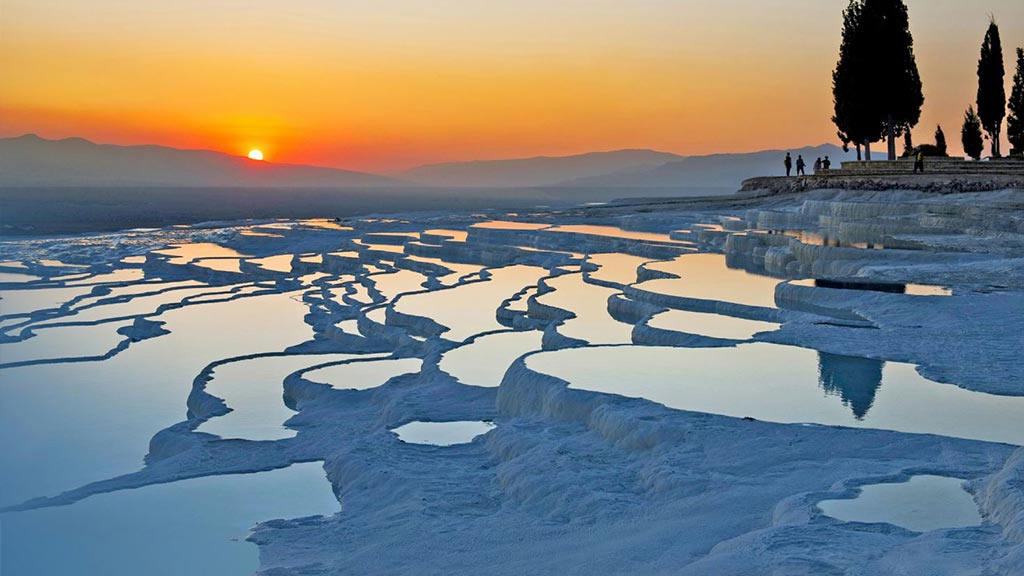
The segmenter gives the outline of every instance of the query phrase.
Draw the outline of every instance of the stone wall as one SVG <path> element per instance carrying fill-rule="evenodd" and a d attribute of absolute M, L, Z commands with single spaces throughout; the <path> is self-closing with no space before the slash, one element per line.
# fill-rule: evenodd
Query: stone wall
<path fill-rule="evenodd" d="M 877 191 L 894 190 L 911 190 L 944 194 L 970 192 L 980 192 L 1010 189 L 1024 190 L 1024 174 L 980 173 L 942 173 L 928 172 L 924 174 L 900 173 L 881 174 L 872 172 L 856 173 L 842 169 L 803 177 L 759 177 L 744 181 L 740 192 L 766 192 L 774 194 L 794 193 L 824 189 L 869 190 Z"/>
<path fill-rule="evenodd" d="M 925 172 L 943 174 L 998 174 L 1024 176 L 1024 160 L 1012 159 L 996 159 L 981 161 L 971 161 L 960 158 L 925 157 Z M 914 160 L 909 158 L 892 161 L 885 160 L 877 161 L 848 161 L 842 163 L 841 169 L 827 172 L 818 172 L 818 176 L 878 175 L 913 174 Z"/>

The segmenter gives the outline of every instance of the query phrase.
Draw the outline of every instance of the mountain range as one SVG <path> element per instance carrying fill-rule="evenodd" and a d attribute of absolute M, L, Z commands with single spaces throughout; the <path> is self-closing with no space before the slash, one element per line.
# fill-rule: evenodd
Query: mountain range
<path fill-rule="evenodd" d="M 651 150 L 622 150 L 565 156 L 430 164 L 388 176 L 324 167 L 264 162 L 207 150 L 185 150 L 154 145 L 120 146 L 94 143 L 80 138 L 49 140 L 32 134 L 0 140 L 0 187 L 80 186 L 125 187 L 351 188 L 537 188 L 541 187 L 582 189 L 595 188 L 640 189 L 660 188 L 713 190 L 723 193 L 734 192 L 747 177 L 782 174 L 783 150 L 700 156 L 684 156 Z M 830 156 L 835 167 L 852 156 L 829 144 L 790 150 L 794 158 L 802 154 L 810 167 L 816 157 Z M 645 192 L 636 190 L 622 194 L 632 196 Z"/>
<path fill-rule="evenodd" d="M 407 180 L 435 186 L 486 187 L 530 187 L 560 185 L 564 182 L 587 177 L 598 177 L 616 172 L 651 168 L 682 159 L 679 155 L 651 150 L 640 150 L 632 149 L 554 157 L 545 156 L 517 159 L 482 161 L 453 162 L 427 165 L 402 172 L 398 176 Z"/>
<path fill-rule="evenodd" d="M 371 187 L 402 185 L 398 180 L 378 175 L 331 168 L 255 161 L 242 157 L 206 150 L 186 150 L 154 145 L 124 146 L 97 144 L 81 138 L 50 140 L 30 134 L 14 138 L 0 139 L 0 186 L 153 186 L 198 187 Z"/>
<path fill-rule="evenodd" d="M 757 176 L 784 175 L 783 159 L 788 151 L 795 162 L 800 155 L 804 158 L 809 172 L 817 158 L 829 157 L 835 169 L 845 160 L 855 160 L 855 153 L 843 151 L 841 147 L 829 144 L 817 146 L 788 150 L 769 150 L 750 153 L 720 154 L 684 157 L 655 166 L 628 168 L 595 176 L 579 177 L 560 183 L 564 186 L 577 187 L 694 187 L 698 188 L 729 187 L 738 188 L 742 181 Z"/>

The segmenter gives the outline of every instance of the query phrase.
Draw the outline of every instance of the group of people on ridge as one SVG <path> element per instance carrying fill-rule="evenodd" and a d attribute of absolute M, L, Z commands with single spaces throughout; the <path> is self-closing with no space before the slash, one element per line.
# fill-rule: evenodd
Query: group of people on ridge
<path fill-rule="evenodd" d="M 822 171 L 828 171 L 831 167 L 831 161 L 827 155 L 823 159 L 819 157 L 815 161 L 813 165 L 813 171 L 816 173 Z M 797 176 L 806 175 L 806 163 L 800 154 L 795 163 Z M 784 161 L 785 168 L 787 177 L 791 176 L 792 169 L 794 165 L 791 154 L 787 152 Z"/>
<path fill-rule="evenodd" d="M 824 159 L 820 158 L 816 159 L 813 165 L 813 169 L 814 173 L 831 170 L 831 162 L 827 154 Z M 917 149 L 914 155 L 914 173 L 924 173 L 924 154 L 921 149 Z M 795 164 L 797 176 L 806 175 L 806 164 L 801 155 L 798 155 Z M 787 177 L 791 176 L 794 165 L 791 154 L 787 152 L 784 161 L 784 165 Z"/>

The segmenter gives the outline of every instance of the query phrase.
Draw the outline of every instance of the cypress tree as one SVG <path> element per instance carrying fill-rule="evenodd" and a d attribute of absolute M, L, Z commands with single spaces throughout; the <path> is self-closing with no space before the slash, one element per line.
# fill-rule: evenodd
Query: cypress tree
<path fill-rule="evenodd" d="M 980 160 L 984 147 L 981 122 L 972 105 L 965 114 L 964 123 L 962 129 L 962 142 L 965 153 L 975 160 Z"/>
<path fill-rule="evenodd" d="M 920 78 L 913 50 L 913 39 L 909 29 L 909 15 L 903 0 L 851 0 L 844 13 L 843 37 L 839 61 L 833 75 L 833 91 L 836 113 L 833 119 L 837 126 L 840 139 L 844 142 L 865 142 L 870 160 L 870 143 L 881 139 L 884 134 L 887 138 L 889 159 L 896 159 L 896 138 L 917 124 L 924 100 Z"/>
<path fill-rule="evenodd" d="M 1013 86 L 1009 103 L 1009 109 L 1010 113 L 1007 122 L 1007 133 L 1011 146 L 1011 154 L 1024 156 L 1024 49 L 1018 47 L 1016 51 L 1017 57 L 1016 70 L 1013 80 Z"/>
<path fill-rule="evenodd" d="M 861 157 L 860 148 L 863 143 L 866 147 L 866 159 L 871 160 L 870 143 L 881 139 L 883 126 L 871 108 L 873 97 L 869 92 L 873 69 L 870 50 L 870 40 L 861 24 L 864 0 L 851 0 L 843 14 L 844 20 L 839 59 L 833 74 L 834 115 L 832 119 L 838 130 L 837 134 L 846 149 L 852 143 L 856 146 L 858 161 Z"/>
<path fill-rule="evenodd" d="M 912 135 L 910 130 L 907 130 L 904 134 L 904 150 L 902 156 L 905 158 L 909 157 L 913 155 L 913 148 L 914 150 Z"/>
<path fill-rule="evenodd" d="M 857 159 L 861 160 L 859 144 L 862 140 L 858 135 L 858 123 L 854 113 L 854 107 L 856 100 L 855 90 L 857 85 L 853 60 L 855 37 L 860 8 L 860 4 L 856 0 L 852 0 L 844 12 L 844 21 L 839 60 L 832 74 L 834 111 L 832 119 L 838 130 L 837 135 L 846 152 L 851 142 L 857 144 Z"/>
<path fill-rule="evenodd" d="M 871 107 L 874 116 L 882 125 L 888 141 L 889 160 L 895 159 L 896 153 L 895 138 L 918 123 L 924 100 L 921 81 L 913 49 L 913 38 L 909 29 L 909 17 L 907 8 L 902 0 L 862 0 L 863 4 L 860 22 L 860 36 L 869 39 L 866 47 L 868 55 L 867 60 L 873 65 L 869 85 L 864 87 L 862 94 L 872 94 Z"/>
<path fill-rule="evenodd" d="M 948 156 L 948 152 L 946 139 L 943 131 L 940 124 L 938 126 L 935 135 L 935 141 L 936 151 L 939 156 Z"/>
<path fill-rule="evenodd" d="M 1000 36 L 998 26 L 992 17 L 981 48 L 981 53 L 978 65 L 978 76 L 977 111 L 983 127 L 988 134 L 992 142 L 992 157 L 1000 157 L 1000 146 L 1002 122 L 1005 116 L 1006 100 L 1004 81 L 1005 74 Z"/>

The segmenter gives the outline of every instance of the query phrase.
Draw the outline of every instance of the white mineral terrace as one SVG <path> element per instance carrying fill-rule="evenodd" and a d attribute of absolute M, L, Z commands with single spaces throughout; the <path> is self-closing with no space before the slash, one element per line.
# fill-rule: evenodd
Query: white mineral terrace
<path fill-rule="evenodd" d="M 554 212 L 402 215 L 358 219 L 246 222 L 0 242 L 0 572 L 11 575 L 80 573 L 87 566 L 102 574 L 607 574 L 1024 574 L 1024 364 L 1020 355 L 1024 321 L 1024 196 L 1018 192 L 943 195 L 818 191 L 743 210 L 665 206 L 652 213 L 613 203 Z"/>

